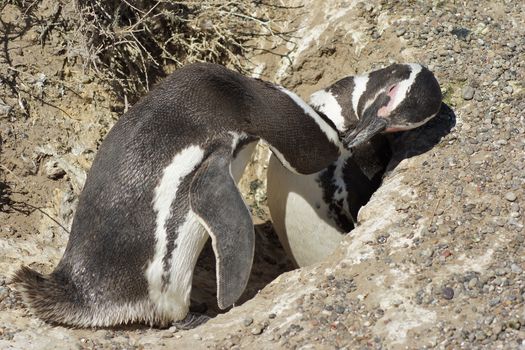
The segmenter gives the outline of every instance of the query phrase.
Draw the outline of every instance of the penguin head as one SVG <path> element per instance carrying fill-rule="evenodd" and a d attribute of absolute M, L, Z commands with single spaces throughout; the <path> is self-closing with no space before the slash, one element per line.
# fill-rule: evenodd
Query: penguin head
<path fill-rule="evenodd" d="M 394 132 L 412 129 L 424 124 L 438 113 L 442 102 L 442 96 L 440 87 L 434 75 L 424 66 L 417 64 L 393 64 L 383 69 L 369 73 L 367 86 L 359 101 L 359 109 L 355 113 L 360 117 L 354 130 L 347 130 L 343 132 L 343 142 L 347 148 L 352 148 L 368 140 L 376 134 L 382 132 Z"/>

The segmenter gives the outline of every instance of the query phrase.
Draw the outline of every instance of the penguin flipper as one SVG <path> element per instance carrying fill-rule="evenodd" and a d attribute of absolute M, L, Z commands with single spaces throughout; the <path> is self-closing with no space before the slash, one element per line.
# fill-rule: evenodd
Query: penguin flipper
<path fill-rule="evenodd" d="M 246 287 L 250 275 L 254 254 L 255 237 L 253 225 L 250 213 L 230 173 L 230 161 L 228 157 L 212 154 L 201 165 L 195 174 L 190 189 L 190 202 L 192 210 L 198 217 L 200 222 L 206 229 L 212 240 L 212 245 L 216 260 L 217 288 L 217 300 L 219 308 L 224 309 L 236 302 Z"/>

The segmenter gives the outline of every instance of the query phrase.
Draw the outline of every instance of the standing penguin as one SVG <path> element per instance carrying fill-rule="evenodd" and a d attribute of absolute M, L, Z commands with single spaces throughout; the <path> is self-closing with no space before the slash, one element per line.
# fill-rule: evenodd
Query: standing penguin
<path fill-rule="evenodd" d="M 290 171 L 307 174 L 319 171 L 338 158 L 341 147 L 337 132 L 310 107 L 291 92 L 283 88 L 260 80 L 249 78 L 218 65 L 208 64 L 194 64 L 178 70 L 166 79 L 121 117 L 105 138 L 94 161 L 81 194 L 65 253 L 52 274 L 43 275 L 24 266 L 13 276 L 25 300 L 39 317 L 51 322 L 76 326 L 108 326 L 132 322 L 143 322 L 155 325 L 164 325 L 184 319 L 188 314 L 194 265 L 209 235 L 216 259 L 218 306 L 223 309 L 232 305 L 245 289 L 250 273 L 254 251 L 254 230 L 250 214 L 236 186 L 257 140 L 262 139 L 269 143 L 274 153 Z"/>
<path fill-rule="evenodd" d="M 353 150 L 343 150 L 339 159 L 320 172 L 308 175 L 293 174 L 272 157 L 269 163 L 267 197 L 273 225 L 286 251 L 299 267 L 320 261 L 336 249 L 344 234 L 355 227 L 358 209 L 366 203 L 380 183 L 381 177 L 389 161 L 390 150 L 386 138 L 377 132 L 392 132 L 411 129 L 424 124 L 438 113 L 442 98 L 438 82 L 429 70 L 418 64 L 395 64 L 368 74 L 344 78 L 330 86 L 311 95 L 309 103 L 320 113 L 326 116 L 335 123 L 335 127 L 346 135 L 344 143 Z"/>

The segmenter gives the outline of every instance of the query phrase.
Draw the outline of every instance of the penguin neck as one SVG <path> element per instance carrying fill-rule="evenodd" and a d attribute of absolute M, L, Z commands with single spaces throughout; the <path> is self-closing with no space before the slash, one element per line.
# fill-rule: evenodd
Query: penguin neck
<path fill-rule="evenodd" d="M 344 148 L 334 127 L 329 123 L 310 106 L 294 93 L 280 86 L 273 85 L 264 89 L 263 97 L 267 102 L 261 123 L 256 123 L 258 127 L 256 134 L 270 145 L 271 150 L 287 169 L 298 174 L 309 174 L 317 172 L 325 168 L 337 159 Z"/>

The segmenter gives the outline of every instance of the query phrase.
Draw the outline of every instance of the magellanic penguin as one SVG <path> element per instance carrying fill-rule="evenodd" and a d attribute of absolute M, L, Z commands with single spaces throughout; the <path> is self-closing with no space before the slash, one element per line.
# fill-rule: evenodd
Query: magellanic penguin
<path fill-rule="evenodd" d="M 345 143 L 351 150 L 342 152 L 338 160 L 320 172 L 308 176 L 291 173 L 272 157 L 269 163 L 267 197 L 273 225 L 285 249 L 298 266 L 305 266 L 319 261 L 335 250 L 345 233 L 349 232 L 355 226 L 358 209 L 367 201 L 378 186 L 389 159 L 389 148 L 385 137 L 378 133 L 412 129 L 425 123 L 436 115 L 440 109 L 442 97 L 438 82 L 428 69 L 418 64 L 395 64 L 363 75 L 347 77 L 326 88 L 312 94 L 308 103 L 335 123 L 335 127 L 345 135 Z"/>
<path fill-rule="evenodd" d="M 64 255 L 52 273 L 46 276 L 23 266 L 12 278 L 36 315 L 50 322 L 82 327 L 95 326 L 109 326 L 132 322 L 140 322 L 162 326 L 184 319 L 188 315 L 193 272 L 198 257 L 208 237 L 212 238 L 212 245 L 216 259 L 218 306 L 223 309 L 234 304 L 245 288 L 250 274 L 254 252 L 254 229 L 249 211 L 236 186 L 257 139 L 264 139 L 288 171 L 306 174 L 318 172 L 338 158 L 342 146 L 337 131 L 307 104 L 293 93 L 281 87 L 261 80 L 249 78 L 215 64 L 194 64 L 178 70 L 164 80 L 120 118 L 101 144 L 80 197 Z"/>

